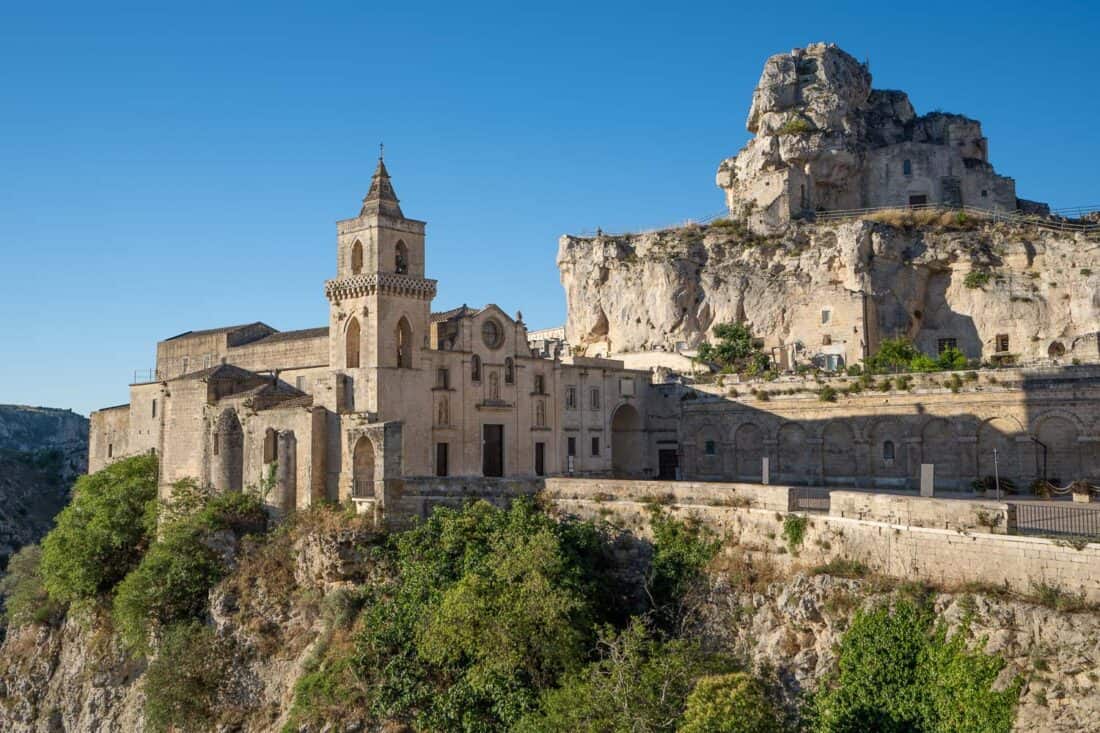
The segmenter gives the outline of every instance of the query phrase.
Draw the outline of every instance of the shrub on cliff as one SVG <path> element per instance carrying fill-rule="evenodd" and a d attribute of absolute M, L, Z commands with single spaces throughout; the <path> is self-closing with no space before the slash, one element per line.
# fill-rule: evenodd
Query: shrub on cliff
<path fill-rule="evenodd" d="M 737 672 L 731 674 L 708 676 L 699 680 L 687 699 L 683 722 L 677 733 L 781 733 L 783 714 L 768 696 L 762 682 L 745 673 Z"/>
<path fill-rule="evenodd" d="M 155 456 L 143 455 L 118 461 L 93 474 L 80 477 L 74 486 L 72 502 L 57 515 L 55 528 L 43 540 L 41 570 L 44 584 L 51 598 L 62 603 L 86 599 L 109 592 L 140 560 L 155 533 L 157 481 L 157 462 Z"/>
<path fill-rule="evenodd" d="M 1019 681 L 1000 691 L 992 688 L 1005 663 L 1002 658 L 969 648 L 962 632 L 950 637 L 943 625 L 935 625 L 932 611 L 904 600 L 891 609 L 885 606 L 857 613 L 841 642 L 836 674 L 815 700 L 815 730 L 819 733 L 855 733 L 859 731 L 913 731 L 917 733 L 1007 733 L 1011 728 L 1020 689 Z"/>
<path fill-rule="evenodd" d="M 724 371 L 735 372 L 747 372 L 751 376 L 764 372 L 769 366 L 768 356 L 755 346 L 751 330 L 742 323 L 722 323 L 714 326 L 713 331 L 716 343 L 705 342 L 699 345 L 698 354 L 700 359 L 718 364 Z"/>
<path fill-rule="evenodd" d="M 213 730 L 216 705 L 225 681 L 229 675 L 232 656 L 229 641 L 218 636 L 214 630 L 198 622 L 173 624 L 166 629 L 157 655 L 150 663 L 145 673 L 145 728 L 154 733 L 165 731 L 198 731 Z"/>
<path fill-rule="evenodd" d="M 683 640 L 662 640 L 649 632 L 641 621 L 636 620 L 618 635 L 611 629 L 602 630 L 599 641 L 600 659 L 567 676 L 560 687 L 543 693 L 538 711 L 525 716 L 513 729 L 522 733 L 573 733 L 577 731 L 623 731 L 673 731 L 683 715 L 688 697 L 699 678 L 732 671 L 729 658 L 707 654 L 694 642 Z M 705 727 L 696 727 L 696 731 L 711 730 Z"/>
<path fill-rule="evenodd" d="M 0 625 L 8 625 L 18 627 L 33 623 L 48 624 L 56 620 L 63 611 L 62 606 L 49 598 L 40 572 L 41 550 L 39 546 L 31 544 L 23 547 L 10 558 L 6 573 L 0 577 L 0 597 L 3 601 L 3 611 L 0 615 Z"/>
<path fill-rule="evenodd" d="M 163 527 L 160 538 L 149 548 L 138 566 L 118 584 L 113 604 L 113 617 L 123 640 L 134 650 L 144 652 L 151 633 L 177 622 L 199 619 L 205 614 L 209 591 L 229 570 L 216 549 L 230 537 L 219 537 L 218 533 L 242 534 L 253 529 L 262 531 L 267 523 L 262 501 L 252 493 L 227 493 L 210 498 L 186 511 L 176 510 L 177 519 Z"/>

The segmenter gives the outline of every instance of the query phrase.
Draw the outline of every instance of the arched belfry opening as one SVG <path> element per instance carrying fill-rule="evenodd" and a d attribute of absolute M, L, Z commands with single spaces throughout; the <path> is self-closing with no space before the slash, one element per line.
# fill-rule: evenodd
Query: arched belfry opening
<path fill-rule="evenodd" d="M 413 336 L 411 327 L 407 318 L 402 316 L 398 322 L 395 335 L 396 355 L 396 366 L 399 368 L 412 368 L 412 352 Z"/>
<path fill-rule="evenodd" d="M 398 274 L 407 274 L 409 267 L 409 255 L 408 248 L 402 239 L 396 243 L 395 252 L 395 272 Z"/>
<path fill-rule="evenodd" d="M 243 487 L 243 429 L 235 410 L 227 409 L 218 418 L 214 440 L 215 470 L 214 475 L 216 488 L 221 491 L 241 491 Z"/>
<path fill-rule="evenodd" d="M 353 477 L 352 496 L 358 498 L 373 498 L 375 494 L 375 450 L 373 442 L 367 436 L 363 435 L 356 442 L 353 451 Z"/>
<path fill-rule="evenodd" d="M 346 333 L 345 340 L 345 347 L 346 351 L 345 360 L 347 368 L 356 368 L 360 367 L 361 339 L 361 329 L 357 318 L 352 317 L 349 322 Z"/>
<path fill-rule="evenodd" d="M 612 473 L 618 477 L 639 476 L 644 474 L 644 439 L 641 416 L 632 404 L 622 404 L 615 411 L 611 423 Z"/>
<path fill-rule="evenodd" d="M 357 239 L 352 246 L 351 255 L 351 270 L 352 274 L 361 274 L 363 267 L 363 248 L 362 243 Z"/>

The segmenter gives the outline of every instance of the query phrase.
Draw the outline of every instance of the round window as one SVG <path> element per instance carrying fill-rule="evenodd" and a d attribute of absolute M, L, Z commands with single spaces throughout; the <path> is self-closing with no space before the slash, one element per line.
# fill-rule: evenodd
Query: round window
<path fill-rule="evenodd" d="M 482 327 L 482 332 L 483 340 L 486 346 L 492 349 L 499 348 L 503 339 L 503 332 L 499 323 L 494 320 L 486 320 Z"/>

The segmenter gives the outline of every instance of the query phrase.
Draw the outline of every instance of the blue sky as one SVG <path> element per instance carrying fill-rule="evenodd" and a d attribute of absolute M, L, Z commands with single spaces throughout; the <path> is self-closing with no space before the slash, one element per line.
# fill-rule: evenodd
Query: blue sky
<path fill-rule="evenodd" d="M 876 87 L 907 90 L 918 112 L 952 110 L 982 119 L 997 170 L 1016 178 L 1020 195 L 1062 206 L 1100 204 L 1095 168 L 1100 156 L 1096 53 L 1100 16 L 1097 3 L 873 3 L 778 3 L 376 3 L 3 3 L 0 19 L 0 401 L 74 408 L 80 412 L 127 401 L 132 370 L 152 366 L 156 341 L 182 331 L 259 319 L 283 330 L 323 325 L 328 316 L 321 283 L 334 272 L 334 221 L 357 214 L 381 141 L 406 215 L 428 220 L 428 271 L 441 282 L 435 308 L 496 302 L 510 312 L 520 308 L 532 328 L 561 323 L 565 305 L 554 262 L 561 233 L 655 227 L 721 211 L 715 166 L 747 141 L 744 123 L 751 94 L 766 56 L 819 40 L 832 41 L 870 63 Z"/>

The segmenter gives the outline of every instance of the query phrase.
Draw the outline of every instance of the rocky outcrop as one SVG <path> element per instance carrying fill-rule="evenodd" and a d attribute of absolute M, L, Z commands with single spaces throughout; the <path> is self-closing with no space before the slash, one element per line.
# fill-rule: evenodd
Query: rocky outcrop
<path fill-rule="evenodd" d="M 843 363 L 856 363 L 883 338 L 908 334 L 925 353 L 936 354 L 940 339 L 952 339 L 967 356 L 976 359 L 1100 361 L 1096 332 L 1100 330 L 1100 255 L 1095 234 L 1071 234 L 950 216 L 923 225 L 889 213 L 877 221 L 793 224 L 780 234 L 762 238 L 730 220 L 634 235 L 561 238 L 557 260 L 568 305 L 568 341 L 587 355 L 689 349 L 704 341 L 714 323 L 747 321 L 781 367 L 839 356 Z"/>
<path fill-rule="evenodd" d="M 746 219 L 756 231 L 775 231 L 793 219 L 813 212 L 928 203 L 1012 212 L 1019 208 L 1013 179 L 997 175 L 988 161 L 988 144 L 978 121 L 961 115 L 935 112 L 918 117 L 904 91 L 874 90 L 868 66 L 832 44 L 819 43 L 768 58 L 753 95 L 746 128 L 756 136 L 735 157 L 724 160 L 719 167 L 716 183 L 725 191 L 731 216 Z"/>
<path fill-rule="evenodd" d="M 69 410 L 9 405 L 0 405 L 0 568 L 6 563 L 6 559 L 23 545 L 37 541 L 50 527 L 54 516 L 68 501 L 70 488 L 76 477 L 87 471 L 88 437 L 88 419 Z"/>

